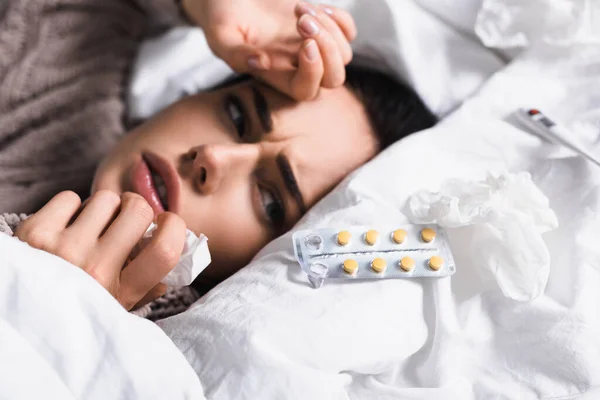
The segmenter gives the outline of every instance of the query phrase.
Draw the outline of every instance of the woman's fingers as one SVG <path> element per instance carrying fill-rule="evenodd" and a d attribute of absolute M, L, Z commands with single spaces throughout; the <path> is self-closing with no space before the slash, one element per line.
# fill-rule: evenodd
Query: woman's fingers
<path fill-rule="evenodd" d="M 300 18 L 303 14 L 308 14 L 318 19 L 334 38 L 339 45 L 346 64 L 351 61 L 352 51 L 349 43 L 355 39 L 357 34 L 356 26 L 353 18 L 349 12 L 329 5 L 312 5 L 301 1 L 295 8 L 296 17 Z M 350 53 L 348 55 L 348 49 Z"/>
<path fill-rule="evenodd" d="M 119 195 L 111 191 L 103 190 L 94 194 L 84 202 L 78 214 L 74 219 L 70 226 L 61 233 L 60 243 L 60 247 L 56 249 L 58 253 L 69 259 L 74 265 L 82 265 L 85 261 L 86 256 L 98 243 L 98 239 L 111 222 L 116 217 L 121 201 Z"/>
<path fill-rule="evenodd" d="M 46 250 L 53 246 L 58 239 L 59 234 L 62 232 L 79 209 L 81 205 L 81 201 L 78 195 L 71 191 L 64 191 L 55 196 L 43 207 L 36 213 L 19 225 L 15 234 L 20 240 L 28 242 L 32 246 L 44 250 Z"/>
<path fill-rule="evenodd" d="M 319 8 L 325 12 L 329 17 L 333 19 L 344 34 L 347 41 L 352 42 L 356 38 L 357 34 L 357 30 L 355 22 L 353 18 L 350 13 L 346 11 L 332 6 L 326 5 L 320 5 Z"/>
<path fill-rule="evenodd" d="M 353 18 L 349 12 L 330 5 L 314 5 L 304 2 L 300 2 L 295 9 L 295 13 L 298 19 L 304 14 L 308 14 L 319 19 L 336 38 L 339 44 L 345 43 L 348 44 L 356 38 L 357 34 L 356 26 Z M 342 37 L 337 38 L 337 34 L 333 33 L 338 30 L 342 35 Z M 329 22 L 332 22 L 335 26 L 335 30 L 331 28 Z"/>
<path fill-rule="evenodd" d="M 301 35 L 306 38 L 313 38 L 316 42 L 318 46 L 323 63 L 324 72 L 321 86 L 329 88 L 333 88 L 342 85 L 345 80 L 345 66 L 337 44 L 331 35 L 318 20 L 318 18 L 308 14 L 303 14 L 298 21 L 298 30 Z"/>
<path fill-rule="evenodd" d="M 80 209 L 81 202 L 78 196 L 72 192 L 63 192 L 56 196 L 36 214 L 22 223 L 17 230 L 17 237 L 35 247 L 50 252 L 81 268 L 95 279 L 127 308 L 131 308 L 141 300 L 157 297 L 167 288 L 159 283 L 178 262 L 185 242 L 186 228 L 184 221 L 175 214 L 166 212 L 159 215 L 157 228 L 149 242 L 135 258 L 123 269 L 131 253 L 140 240 L 154 218 L 153 210 L 144 198 L 134 193 L 126 193 L 121 196 L 111 192 L 101 191 L 92 196 L 78 215 L 74 217 Z"/>
<path fill-rule="evenodd" d="M 102 190 L 95 193 L 84 203 L 83 208 L 73 223 L 67 229 L 65 234 L 77 237 L 87 237 L 97 240 L 108 226 L 118 211 L 121 201 L 120 196 L 114 192 L 106 190 Z"/>
<path fill-rule="evenodd" d="M 290 91 L 295 99 L 300 100 L 310 100 L 316 97 L 320 88 L 324 70 L 323 62 L 321 56 L 317 43 L 314 39 L 309 39 L 305 41 L 299 56 L 299 64 L 296 72 L 291 79 L 290 84 Z"/>
<path fill-rule="evenodd" d="M 32 216 L 25 221 L 29 224 L 35 224 L 41 226 L 46 226 L 49 228 L 56 228 L 54 230 L 62 230 L 67 226 L 73 216 L 79 209 L 81 205 L 81 199 L 77 194 L 71 191 L 63 191 L 54 196 L 48 203 Z"/>
<path fill-rule="evenodd" d="M 168 212 L 159 215 L 157 219 L 157 228 L 154 232 L 151 241 L 140 253 L 121 273 L 120 284 L 121 288 L 126 288 L 119 301 L 129 309 L 135 305 L 171 271 L 179 260 L 185 241 L 186 224 L 178 215 Z"/>
<path fill-rule="evenodd" d="M 126 262 L 129 255 L 134 247 L 139 241 L 153 220 L 154 216 L 153 210 L 144 198 L 139 195 L 130 192 L 126 192 L 121 197 L 121 205 L 119 213 L 115 220 L 111 224 L 102 237 L 100 237 L 95 257 L 98 258 L 98 263 L 94 263 L 102 266 L 102 274 L 107 276 L 112 276 L 118 272 Z M 93 276 L 98 279 L 99 277 L 92 271 L 87 271 Z"/>
<path fill-rule="evenodd" d="M 352 59 L 353 52 L 348 38 L 346 37 L 339 24 L 333 19 L 331 14 L 326 13 L 325 10 L 328 10 L 333 13 L 333 9 L 326 7 L 319 7 L 319 12 L 317 13 L 317 17 L 322 26 L 326 29 L 337 44 L 338 50 L 342 58 L 344 65 L 348 64 Z"/>

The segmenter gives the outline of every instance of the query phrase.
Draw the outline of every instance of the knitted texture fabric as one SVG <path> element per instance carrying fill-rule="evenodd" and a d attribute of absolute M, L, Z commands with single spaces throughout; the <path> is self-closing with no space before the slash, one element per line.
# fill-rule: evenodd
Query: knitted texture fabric
<path fill-rule="evenodd" d="M 155 321 L 175 315 L 176 315 L 188 309 L 194 302 L 200 298 L 200 296 L 192 287 L 183 287 L 181 288 L 168 288 L 166 293 L 152 302 L 138 309 L 131 311 L 135 315 Z"/>
<path fill-rule="evenodd" d="M 17 226 L 20 222 L 28 217 L 26 214 L 16 214 L 12 213 L 8 214 L 6 213 L 4 214 L 0 214 L 0 233 L 4 233 L 11 236 L 14 235 Z"/>
<path fill-rule="evenodd" d="M 195 290 L 190 287 L 183 287 L 181 288 L 168 288 L 165 294 L 152 302 L 131 312 L 136 315 L 154 321 L 178 314 L 184 311 L 197 300 L 201 297 Z M 27 218 L 27 215 L 7 214 L 0 214 L 0 233 L 4 233 L 9 235 L 13 235 L 18 224 L 23 220 Z"/>
<path fill-rule="evenodd" d="M 159 31 L 161 25 L 165 26 L 178 20 L 179 10 L 174 0 L 0 0 L 0 211 L 7 212 L 30 213 L 35 212 L 57 193 L 63 190 L 74 190 L 84 198 L 88 195 L 95 168 L 101 159 L 126 131 L 124 101 L 129 71 L 141 40 L 147 35 Z"/>
<path fill-rule="evenodd" d="M 125 96 L 128 74 L 142 38 L 182 22 L 176 0 L 0 0 L 0 210 L 21 213 L 35 213 L 54 195 L 63 190 L 74 190 L 83 198 L 88 196 L 95 168 L 101 159 L 125 133 Z M 162 297 L 133 313 L 154 320 L 181 312 L 200 296 L 191 288 L 171 289 Z M 18 222 L 25 218 L 26 214 L 1 214 L 0 219 L 0 232 L 12 235 Z"/>

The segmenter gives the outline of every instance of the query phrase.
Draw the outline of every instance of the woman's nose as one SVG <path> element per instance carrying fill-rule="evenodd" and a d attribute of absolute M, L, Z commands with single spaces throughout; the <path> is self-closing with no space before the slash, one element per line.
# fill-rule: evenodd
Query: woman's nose
<path fill-rule="evenodd" d="M 230 174 L 250 174 L 257 161 L 257 152 L 254 145 L 244 144 L 227 145 L 215 144 L 205 144 L 191 148 L 188 154 L 193 164 L 193 172 L 194 186 L 203 194 L 210 194 L 216 192 Z"/>

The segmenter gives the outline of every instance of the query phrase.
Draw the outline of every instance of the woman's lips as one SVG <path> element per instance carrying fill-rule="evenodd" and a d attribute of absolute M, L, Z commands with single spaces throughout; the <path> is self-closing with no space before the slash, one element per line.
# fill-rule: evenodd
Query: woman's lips
<path fill-rule="evenodd" d="M 152 171 L 157 174 L 163 179 L 167 192 L 167 204 L 168 210 L 174 213 L 178 213 L 179 200 L 181 185 L 178 175 L 173 165 L 172 165 L 166 160 L 154 153 L 147 152 L 143 154 L 143 159 Z M 160 205 L 160 199 L 156 193 L 157 199 L 158 199 Z"/>
<path fill-rule="evenodd" d="M 142 157 L 133 167 L 131 171 L 131 183 L 133 187 L 133 191 L 141 195 L 150 205 L 153 208 L 155 216 L 165 211 L 162 205 L 157 191 L 154 184 L 149 167 L 145 160 Z"/>

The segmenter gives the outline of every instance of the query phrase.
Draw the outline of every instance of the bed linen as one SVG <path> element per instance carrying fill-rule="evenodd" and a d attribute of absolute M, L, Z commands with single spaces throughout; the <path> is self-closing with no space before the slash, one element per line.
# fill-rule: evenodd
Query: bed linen
<path fill-rule="evenodd" d="M 185 359 L 165 334 L 152 322 L 130 314 L 105 290 L 86 273 L 61 259 L 31 247 L 15 238 L 0 233 L 0 400 L 48 399 L 53 400 L 84 399 L 205 399 L 198 378 Z"/>
<path fill-rule="evenodd" d="M 467 231 L 458 229 L 450 234 L 458 272 L 450 279 L 435 281 L 391 281 L 344 284 L 327 283 L 320 291 L 311 288 L 293 256 L 290 233 L 268 245 L 250 265 L 210 292 L 185 314 L 158 322 L 184 353 L 200 377 L 208 398 L 426 399 L 591 399 L 600 397 L 600 318 L 596 310 L 600 300 L 600 251 L 596 243 L 600 233 L 600 169 L 569 152 L 541 140 L 515 124 L 511 114 L 520 106 L 538 107 L 571 130 L 576 137 L 598 152 L 600 51 L 597 46 L 581 44 L 567 47 L 540 45 L 524 51 L 438 126 L 402 140 L 351 176 L 304 217 L 294 229 L 350 224 L 373 225 L 391 221 L 406 222 L 406 199 L 420 189 L 436 190 L 447 178 L 481 180 L 489 170 L 528 171 L 558 216 L 559 228 L 543 236 L 551 257 L 550 274 L 543 295 L 527 303 L 504 298 L 494 278 L 479 266 Z"/>
<path fill-rule="evenodd" d="M 432 104 L 448 104 L 447 113 L 470 95 L 470 99 L 435 128 L 404 139 L 348 178 L 299 222 L 295 229 L 341 224 L 373 224 L 392 221 L 405 222 L 405 202 L 410 194 L 423 189 L 435 190 L 446 178 L 482 179 L 489 170 L 527 171 L 547 197 L 559 220 L 559 228 L 543 237 L 552 255 L 551 272 L 544 295 L 528 303 L 505 299 L 493 278 L 478 267 L 470 249 L 467 231 L 454 232 L 452 239 L 459 270 L 452 279 L 436 281 L 392 281 L 335 285 L 328 282 L 320 291 L 311 288 L 293 257 L 290 233 L 268 245 L 251 264 L 203 297 L 190 311 L 159 323 L 166 336 L 156 326 L 125 313 L 104 290 L 79 270 L 53 257 L 0 234 L 0 293 L 3 297 L 0 332 L 0 398 L 19 399 L 17 395 L 50 398 L 121 398 L 310 399 L 562 399 L 599 398 L 600 377 L 600 324 L 596 310 L 600 295 L 600 252 L 592 239 L 600 236 L 599 171 L 567 152 L 543 142 L 512 124 L 511 111 L 522 105 L 538 107 L 567 125 L 580 139 L 597 147 L 600 111 L 598 107 L 600 52 L 593 46 L 561 47 L 543 46 L 523 52 L 504 69 L 500 63 L 461 95 L 437 99 L 432 95 Z M 435 94 L 456 93 L 440 79 Z M 462 55 L 464 65 L 478 65 Z M 425 159 L 429 168 L 420 168 Z"/>
<path fill-rule="evenodd" d="M 454 122 L 404 140 L 362 169 L 314 209 L 296 228 L 358 224 L 371 226 L 392 221 L 407 222 L 402 212 L 408 194 L 424 187 L 434 189 L 446 178 L 481 179 L 486 170 L 497 168 L 531 173 L 534 181 L 549 198 L 561 226 L 544 237 L 551 255 L 550 275 L 544 295 L 530 302 L 517 302 L 504 297 L 495 281 L 479 267 L 470 247 L 469 234 L 458 230 L 450 234 L 458 272 L 450 279 L 435 281 L 391 281 L 344 284 L 327 283 L 321 290 L 312 289 L 293 257 L 290 234 L 275 241 L 251 264 L 205 296 L 185 314 L 158 322 L 188 358 L 202 381 L 208 398 L 281 398 L 352 399 L 501 399 L 578 398 L 588 391 L 590 396 L 600 383 L 599 345 L 600 323 L 597 312 L 600 278 L 598 250 L 594 243 L 598 230 L 600 171 L 575 157 L 553 157 L 550 146 L 502 121 L 472 117 L 465 123 Z M 401 168 L 392 181 L 384 171 Z M 426 160 L 433 167 L 419 172 L 417 167 Z"/>

